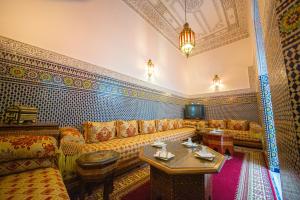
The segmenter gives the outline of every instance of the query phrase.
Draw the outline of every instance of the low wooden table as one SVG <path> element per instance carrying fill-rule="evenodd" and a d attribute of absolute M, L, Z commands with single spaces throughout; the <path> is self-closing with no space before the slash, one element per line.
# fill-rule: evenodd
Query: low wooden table
<path fill-rule="evenodd" d="M 109 195 L 113 190 L 113 182 L 114 174 L 116 167 L 116 162 L 120 156 L 116 151 L 108 150 L 96 151 L 98 152 L 87 153 L 82 155 L 76 160 L 77 166 L 77 172 L 81 180 L 80 183 L 81 186 L 80 191 L 80 199 L 84 199 L 85 187 L 87 183 L 104 181 L 104 190 L 103 192 L 104 200 L 109 200 Z"/>
<path fill-rule="evenodd" d="M 228 153 L 232 156 L 234 151 L 233 138 L 234 137 L 225 133 L 215 133 L 205 132 L 203 135 L 203 144 L 208 146 L 216 151 L 217 151 L 222 154 L 228 154 Z"/>
<path fill-rule="evenodd" d="M 153 156 L 158 149 L 149 145 L 145 146 L 140 152 L 140 159 L 150 164 L 150 173 L 151 195 L 152 200 L 162 199 L 165 200 L 182 199 L 186 200 L 203 199 L 210 199 L 210 192 L 204 189 L 210 187 L 206 187 L 210 180 L 208 174 L 220 172 L 225 160 L 224 156 L 208 148 L 206 149 L 217 156 L 215 158 L 212 162 L 204 160 L 195 157 L 192 149 L 184 147 L 180 142 L 167 142 L 167 150 L 175 155 L 175 157 L 167 161 L 163 161 L 158 159 Z"/>

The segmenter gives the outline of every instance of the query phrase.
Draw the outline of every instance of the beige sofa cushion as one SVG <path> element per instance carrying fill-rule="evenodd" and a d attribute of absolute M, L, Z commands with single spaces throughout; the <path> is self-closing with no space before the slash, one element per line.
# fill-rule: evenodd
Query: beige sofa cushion
<path fill-rule="evenodd" d="M 156 129 L 158 132 L 162 131 L 166 131 L 168 130 L 169 122 L 167 119 L 159 119 L 161 120 L 156 120 Z"/>
<path fill-rule="evenodd" d="M 246 120 L 228 120 L 227 123 L 227 129 L 234 130 L 238 130 L 245 131 L 249 130 L 249 122 Z"/>
<path fill-rule="evenodd" d="M 117 123 L 117 134 L 118 138 L 123 138 L 135 136 L 139 134 L 138 131 L 138 122 L 135 120 L 126 121 L 122 120 L 118 120 Z"/>
<path fill-rule="evenodd" d="M 139 123 L 139 130 L 141 134 L 145 134 L 154 133 L 156 132 L 155 120 L 140 120 Z"/>
<path fill-rule="evenodd" d="M 112 121 L 108 122 L 86 122 L 83 124 L 85 131 L 85 138 L 87 143 L 96 143 L 106 141 L 115 138 L 116 134 L 116 123 L 115 121 Z"/>
<path fill-rule="evenodd" d="M 209 128 L 217 128 L 226 129 L 226 121 L 224 120 L 209 120 L 208 123 Z"/>

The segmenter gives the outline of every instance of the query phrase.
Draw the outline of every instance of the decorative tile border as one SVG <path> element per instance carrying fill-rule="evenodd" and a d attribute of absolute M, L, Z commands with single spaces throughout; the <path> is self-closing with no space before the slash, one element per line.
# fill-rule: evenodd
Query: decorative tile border
<path fill-rule="evenodd" d="M 168 96 L 172 96 L 185 97 L 185 95 L 175 91 L 164 88 L 158 86 L 145 81 L 139 80 L 135 78 L 98 66 L 79 60 L 63 55 L 50 51 L 46 50 L 27 44 L 14 40 L 1 36 L 0 37 L 0 48 L 3 52 L 7 52 L 12 58 L 8 59 L 20 59 L 16 56 L 21 55 L 25 61 L 31 62 L 36 65 L 48 65 L 52 66 L 57 65 L 57 67 L 53 70 L 66 70 L 67 72 L 71 72 L 85 74 L 85 73 L 96 74 L 99 78 L 99 76 L 107 79 L 116 80 L 120 82 L 125 82 L 128 84 L 138 85 L 139 87 L 143 87 L 154 90 L 156 92 L 168 94 Z M 71 69 L 65 69 L 66 66 L 71 66 Z"/>

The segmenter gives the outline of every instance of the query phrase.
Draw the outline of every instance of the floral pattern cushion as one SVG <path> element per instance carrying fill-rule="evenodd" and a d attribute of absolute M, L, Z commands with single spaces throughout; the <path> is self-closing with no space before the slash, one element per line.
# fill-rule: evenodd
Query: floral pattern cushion
<path fill-rule="evenodd" d="M 58 151 L 57 143 L 55 138 L 48 136 L 25 135 L 22 135 L 18 136 L 10 136 L 0 137 L 0 162 L 5 162 L 19 159 L 38 158 L 53 157 L 57 155 Z"/>
<path fill-rule="evenodd" d="M 193 128 L 197 126 L 197 121 L 189 120 L 183 120 L 183 126 L 186 127 L 192 127 Z"/>
<path fill-rule="evenodd" d="M 183 119 L 176 119 L 174 125 L 175 130 L 176 129 L 181 128 L 183 128 Z"/>
<path fill-rule="evenodd" d="M 96 143 L 105 141 L 113 139 L 116 135 L 116 123 L 115 121 L 112 121 L 108 122 L 88 122 L 84 123 L 85 134 L 85 138 L 87 143 Z"/>
<path fill-rule="evenodd" d="M 69 142 L 73 142 L 83 144 L 85 143 L 85 141 L 82 135 L 79 130 L 73 127 L 64 127 L 59 129 L 60 131 L 61 136 L 62 140 L 62 141 Z"/>
<path fill-rule="evenodd" d="M 156 120 L 156 128 L 158 132 L 164 131 L 168 130 L 168 126 L 169 124 L 167 119 L 162 119 L 160 120 Z"/>
<path fill-rule="evenodd" d="M 141 120 L 140 119 L 139 124 L 140 133 L 143 134 L 155 133 L 156 131 L 155 120 Z"/>
<path fill-rule="evenodd" d="M 209 120 L 208 122 L 209 128 L 218 128 L 225 129 L 226 127 L 226 121 L 222 120 Z"/>
<path fill-rule="evenodd" d="M 118 121 L 117 122 L 117 136 L 120 138 L 124 138 L 138 135 L 138 124 L 136 120 L 126 121 L 120 120 Z"/>
<path fill-rule="evenodd" d="M 44 168 L 40 169 L 37 169 L 15 174 L 4 176 L 0 178 L 0 199 L 3 200 L 69 200 L 69 197 L 61 175 L 58 169 L 50 168 Z"/>
<path fill-rule="evenodd" d="M 169 123 L 168 129 L 171 130 L 176 129 L 176 120 L 175 119 L 171 119 L 170 118 Z"/>
<path fill-rule="evenodd" d="M 227 129 L 236 130 L 240 130 L 244 131 L 249 130 L 249 122 L 246 120 L 228 120 L 227 125 Z"/>
<path fill-rule="evenodd" d="M 27 159 L 17 160 L 6 162 L 4 162 L 0 164 L 0 176 L 18 173 L 25 171 L 31 170 L 39 168 L 53 167 L 54 169 L 56 166 L 56 159 L 53 157 L 49 157 L 51 158 L 47 158 Z"/>
<path fill-rule="evenodd" d="M 198 130 L 206 128 L 206 121 L 198 121 L 197 124 L 197 128 Z"/>

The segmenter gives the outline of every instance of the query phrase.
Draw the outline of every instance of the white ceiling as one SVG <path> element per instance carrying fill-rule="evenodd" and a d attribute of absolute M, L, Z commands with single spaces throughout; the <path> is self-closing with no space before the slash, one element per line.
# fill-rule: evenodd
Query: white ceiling
<path fill-rule="evenodd" d="M 193 55 L 212 49 L 249 37 L 247 21 L 249 16 L 248 0 L 186 0 L 187 8 L 187 20 L 196 35 L 196 46 L 193 51 Z M 122 0 L 137 12 L 173 44 L 177 47 L 178 45 L 178 37 L 184 23 L 184 7 L 185 3 L 184 0 Z"/>

